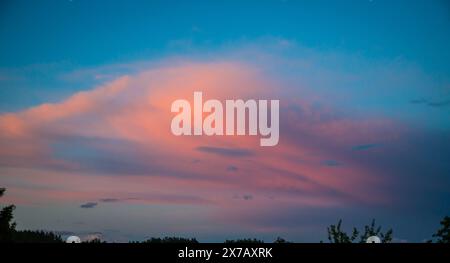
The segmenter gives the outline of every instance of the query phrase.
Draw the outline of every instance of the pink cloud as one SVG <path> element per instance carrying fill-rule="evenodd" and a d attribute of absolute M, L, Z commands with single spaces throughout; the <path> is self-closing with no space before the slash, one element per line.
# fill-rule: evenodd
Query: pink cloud
<path fill-rule="evenodd" d="M 300 100 L 281 96 L 283 83 L 272 77 L 268 77 L 251 65 L 235 61 L 219 62 L 192 62 L 158 66 L 134 75 L 122 76 L 111 82 L 84 92 L 79 92 L 59 103 L 45 104 L 19 112 L 0 115 L 0 170 L 8 172 L 0 175 L 1 182 L 10 188 L 15 200 L 38 202 L 93 201 L 110 196 L 126 201 L 146 200 L 151 202 L 212 204 L 223 207 L 225 211 L 232 211 L 236 201 L 231 197 L 235 194 L 251 194 L 257 198 L 247 201 L 258 205 L 253 207 L 259 209 L 280 203 L 316 206 L 333 206 L 348 202 L 381 203 L 387 198 L 373 194 L 376 185 L 383 184 L 374 172 L 354 162 L 347 156 L 342 156 L 343 167 L 334 168 L 321 165 L 322 161 L 337 157 L 334 149 L 368 141 L 385 140 L 398 136 L 398 130 L 393 123 L 384 119 L 357 120 L 334 115 L 333 110 L 324 108 L 316 109 L 305 99 Z M 279 146 L 261 148 L 256 137 L 243 136 L 199 137 L 174 136 L 170 131 L 170 123 L 173 116 L 169 108 L 173 101 L 180 98 L 192 100 L 193 91 L 203 91 L 205 99 L 274 98 L 281 100 L 281 135 Z M 113 173 L 115 169 L 101 167 L 100 163 L 85 164 L 91 160 L 64 157 L 72 152 L 71 147 L 61 151 L 55 150 L 55 144 L 68 143 L 76 153 L 79 139 L 89 141 L 86 146 L 95 153 L 93 157 L 101 160 L 112 158 L 109 164 L 122 169 L 118 176 L 105 174 L 101 168 Z M 232 149 L 246 151 L 248 155 L 219 154 Z M 113 144 L 102 143 L 106 140 L 124 143 L 125 147 L 118 147 Z M 213 147 L 218 150 L 214 153 L 198 150 L 202 147 Z M 121 162 L 131 163 L 130 169 L 124 168 Z M 233 173 L 226 169 L 230 165 L 236 167 Z"/>

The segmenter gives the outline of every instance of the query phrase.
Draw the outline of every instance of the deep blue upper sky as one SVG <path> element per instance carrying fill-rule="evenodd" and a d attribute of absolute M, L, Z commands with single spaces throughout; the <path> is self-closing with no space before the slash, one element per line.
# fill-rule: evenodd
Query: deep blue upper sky
<path fill-rule="evenodd" d="M 368 83 L 372 83 L 373 87 L 365 86 L 366 90 L 375 90 L 382 86 L 387 90 L 396 90 L 395 94 L 384 94 L 384 98 L 370 97 L 368 92 L 358 93 L 363 82 L 356 84 L 332 81 L 335 89 L 351 86 L 356 86 L 347 92 L 364 108 L 374 107 L 390 114 L 404 112 L 423 122 L 441 125 L 449 112 L 443 108 L 450 104 L 450 48 L 450 4 L 446 1 L 380 1 L 376 0 L 346 1 L 175 1 L 88 1 L 82 0 L 60 1 L 26 1 L 19 0 L 0 2 L 0 112 L 16 111 L 41 103 L 58 101 L 80 90 L 90 89 L 95 83 L 85 78 L 62 82 L 68 72 L 135 61 L 150 61 L 177 55 L 185 56 L 193 53 L 197 56 L 215 52 L 228 48 L 239 48 L 240 44 L 256 42 L 263 43 L 269 38 L 285 39 L 302 47 L 326 54 L 343 54 L 361 58 L 367 62 L 366 67 L 346 62 L 348 58 L 340 59 L 340 64 L 329 66 L 328 70 L 355 75 L 355 70 L 366 69 L 367 73 L 357 72 Z M 389 80 L 384 83 L 375 83 L 372 78 L 383 78 L 371 71 L 378 65 L 378 70 L 400 61 L 398 68 L 411 70 L 405 74 L 408 81 Z M 397 72 L 391 73 L 398 79 L 405 77 Z M 291 57 L 295 54 L 291 51 L 282 56 Z M 426 108 L 426 103 L 440 110 Z M 334 88 L 325 85 L 326 92 Z M 309 83 L 318 89 L 318 83 Z M 323 64 L 331 63 L 328 58 Z"/>
<path fill-rule="evenodd" d="M 102 64 L 145 57 L 159 56 L 167 52 L 171 52 L 170 42 L 177 39 L 191 39 L 197 46 L 213 48 L 238 39 L 250 39 L 263 36 L 275 36 L 294 40 L 306 46 L 322 49 L 335 49 L 359 53 L 369 57 L 402 57 L 420 64 L 427 71 L 447 76 L 450 72 L 450 51 L 448 47 L 450 43 L 450 4 L 446 1 L 279 1 L 172 1 L 131 1 L 127 3 L 120 1 L 27 1 L 17 1 L 2 1 L 0 11 L 0 67 L 14 67 L 40 63 L 67 61 L 81 66 Z"/>

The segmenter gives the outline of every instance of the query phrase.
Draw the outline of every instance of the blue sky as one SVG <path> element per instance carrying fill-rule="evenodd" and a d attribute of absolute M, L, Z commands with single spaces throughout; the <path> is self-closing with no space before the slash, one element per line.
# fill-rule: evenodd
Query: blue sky
<path fill-rule="evenodd" d="M 405 101 L 429 100 L 434 104 L 447 103 L 449 99 L 448 89 L 450 65 L 449 3 L 444 1 L 217 1 L 213 3 L 198 1 L 180 2 L 136 1 L 126 4 L 120 1 L 72 1 L 3 1 L 1 10 L 0 34 L 2 38 L 0 51 L 1 111 L 11 111 L 48 101 L 56 101 L 67 96 L 80 89 L 88 89 L 92 83 L 72 82 L 61 82 L 59 76 L 75 70 L 136 61 L 161 59 L 170 56 L 204 56 L 228 49 L 238 49 L 244 43 L 264 43 L 266 37 L 284 39 L 320 53 L 355 56 L 381 65 L 394 61 L 400 61 L 429 78 L 434 82 L 427 87 L 431 94 L 411 94 Z M 345 66 L 345 60 L 337 58 L 341 71 Z M 351 63 L 347 71 L 358 70 Z"/>
<path fill-rule="evenodd" d="M 2 67 L 22 66 L 39 63 L 50 63 L 66 61 L 81 66 L 98 65 L 146 57 L 159 56 L 171 51 L 170 43 L 178 39 L 191 39 L 197 46 L 212 48 L 240 39 L 251 39 L 263 36 L 275 36 L 297 41 L 305 46 L 328 50 L 329 49 L 360 53 L 368 57 L 392 58 L 401 57 L 418 63 L 429 71 L 445 77 L 449 72 L 450 51 L 447 49 L 450 37 L 448 33 L 450 8 L 447 1 L 240 1 L 133 1 L 128 4 L 118 1 L 31 1 L 19 1 L 2 1 L 0 32 L 2 36 L 0 59 Z"/>

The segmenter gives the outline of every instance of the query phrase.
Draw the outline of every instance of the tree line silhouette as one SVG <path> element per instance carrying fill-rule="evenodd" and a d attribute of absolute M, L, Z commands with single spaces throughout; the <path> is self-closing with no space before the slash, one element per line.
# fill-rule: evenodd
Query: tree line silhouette
<path fill-rule="evenodd" d="M 61 236 L 50 231 L 22 230 L 16 230 L 16 224 L 13 220 L 14 205 L 10 205 L 3 208 L 0 212 L 0 243 L 8 242 L 13 243 L 63 243 L 64 241 Z M 342 220 L 339 220 L 337 224 L 327 227 L 328 239 L 329 243 L 364 243 L 369 236 L 378 236 L 383 244 L 392 242 L 393 230 L 389 228 L 386 232 L 382 232 L 381 226 L 376 226 L 375 219 L 361 230 L 354 227 L 350 233 L 345 232 L 342 228 Z M 440 222 L 441 228 L 436 231 L 432 236 L 432 238 L 426 242 L 446 243 L 450 243 L 450 217 L 446 216 Z M 194 238 L 172 237 L 166 237 L 162 238 L 150 238 L 144 241 L 132 241 L 129 243 L 200 243 Z M 252 238 L 243 238 L 245 239 L 225 240 L 225 243 L 264 243 L 264 241 Z M 84 241 L 84 243 L 105 243 L 107 242 L 97 238 L 89 241 Z M 279 236 L 273 243 L 290 243 Z M 6 190 L 5 188 L 0 188 L 0 197 L 3 196 Z"/>

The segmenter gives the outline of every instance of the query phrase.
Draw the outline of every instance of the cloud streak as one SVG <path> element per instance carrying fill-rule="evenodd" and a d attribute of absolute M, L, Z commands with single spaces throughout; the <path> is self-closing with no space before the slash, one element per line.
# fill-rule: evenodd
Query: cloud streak
<path fill-rule="evenodd" d="M 86 208 L 90 209 L 88 208 L 93 208 L 97 206 L 99 204 L 96 202 L 89 202 L 85 203 L 81 205 L 80 204 L 80 208 Z"/>
<path fill-rule="evenodd" d="M 197 151 L 213 154 L 220 155 L 218 156 L 235 157 L 244 157 L 253 155 L 253 154 L 250 150 L 235 148 L 225 148 L 217 147 L 201 146 L 196 148 Z"/>

